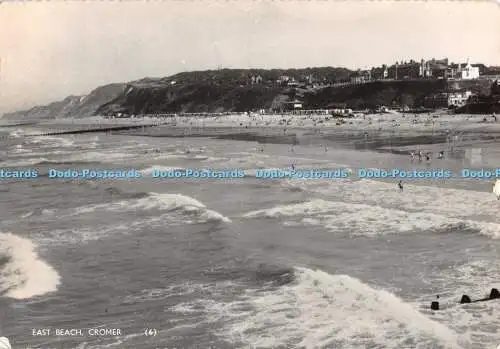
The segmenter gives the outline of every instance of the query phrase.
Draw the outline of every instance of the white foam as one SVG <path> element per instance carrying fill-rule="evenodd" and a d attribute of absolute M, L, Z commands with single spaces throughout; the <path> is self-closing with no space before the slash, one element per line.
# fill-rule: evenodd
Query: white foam
<path fill-rule="evenodd" d="M 466 293 L 473 299 L 478 299 L 488 296 L 493 287 L 500 288 L 499 278 L 500 274 L 500 263 L 496 260 L 475 260 L 467 261 L 467 250 L 465 250 L 464 262 L 458 265 L 451 265 L 447 268 L 434 269 L 429 280 L 423 280 L 430 285 L 439 285 L 440 303 L 440 311 L 434 312 L 429 310 L 430 301 L 435 299 L 435 294 L 421 294 L 418 300 L 414 302 L 415 306 L 420 308 L 433 319 L 440 322 L 449 324 L 449 327 L 459 333 L 463 333 L 463 337 L 468 336 L 475 346 L 466 346 L 488 348 L 487 343 L 498 343 L 500 336 L 497 330 L 500 326 L 500 320 L 497 314 L 500 310 L 500 303 L 494 301 L 463 305 L 458 304 L 461 296 Z"/>
<path fill-rule="evenodd" d="M 379 347 L 395 349 L 406 348 L 425 348 L 436 347 L 437 342 L 449 349 L 459 347 L 457 341 L 461 339 L 453 330 L 428 318 L 409 304 L 387 291 L 374 288 L 348 275 L 331 275 L 323 271 L 297 268 L 295 272 L 297 279 L 290 284 L 264 291 L 248 291 L 244 297 L 228 303 L 224 303 L 207 300 L 179 304 L 171 309 L 180 313 L 204 310 L 207 314 L 207 322 L 226 324 L 219 335 L 234 344 L 243 342 L 247 345 L 262 348 L 286 347 L 315 348 L 350 348 Z"/>
<path fill-rule="evenodd" d="M 209 209 L 202 203 L 191 197 L 179 194 L 156 193 L 152 192 L 145 197 L 137 199 L 126 200 L 118 201 L 106 204 L 100 204 L 78 207 L 65 212 L 57 212 L 58 217 L 67 216 L 72 216 L 90 213 L 97 211 L 111 211 L 116 212 L 142 210 L 152 210 L 156 209 L 169 212 L 176 211 L 180 211 L 185 214 L 196 214 L 201 221 L 221 221 L 227 223 L 231 223 L 230 219 L 215 211 Z M 48 214 L 52 214 L 55 212 L 44 212 Z"/>
<path fill-rule="evenodd" d="M 17 160 L 5 161 L 1 163 L 2 167 L 8 167 L 27 166 L 31 166 L 39 164 L 45 162 L 50 161 L 46 158 L 41 157 L 38 157 L 34 158 L 25 158 Z"/>
<path fill-rule="evenodd" d="M 444 215 L 418 211 L 407 211 L 402 209 L 388 208 L 376 205 L 349 203 L 338 201 L 328 201 L 321 199 L 314 199 L 305 202 L 252 211 L 242 215 L 246 218 L 257 218 L 261 217 L 272 218 L 296 218 L 305 224 L 320 225 L 334 232 L 348 232 L 354 235 L 380 235 L 392 233 L 408 233 L 433 229 L 445 229 L 455 227 L 463 229 L 479 230 L 482 234 L 496 238 L 500 238 L 500 224 L 496 223 L 450 217 Z"/>
<path fill-rule="evenodd" d="M 0 256 L 4 257 L 7 261 L 5 265 L 0 266 L 0 287 L 2 291 L 7 291 L 6 296 L 17 299 L 24 299 L 42 295 L 47 293 L 56 291 L 60 282 L 60 278 L 57 272 L 49 265 L 45 262 L 39 259 L 36 250 L 36 245 L 29 239 L 20 237 L 11 233 L 0 233 Z"/>
<path fill-rule="evenodd" d="M 466 190 L 451 188 L 446 188 L 430 185 L 417 185 L 407 181 L 403 194 L 398 190 L 396 184 L 372 180 L 353 181 L 349 180 L 320 180 L 295 179 L 281 181 L 291 187 L 298 187 L 314 196 L 320 196 L 321 200 L 312 200 L 306 203 L 279 206 L 272 208 L 250 212 L 244 215 L 248 218 L 259 216 L 264 217 L 292 217 L 315 216 L 310 218 L 320 219 L 332 229 L 347 223 L 351 223 L 362 228 L 366 226 L 371 230 L 382 230 L 388 227 L 396 230 L 407 231 L 415 228 L 419 230 L 451 226 L 463 226 L 467 228 L 480 230 L 482 234 L 495 238 L 500 238 L 500 226 L 497 221 L 498 201 L 495 196 L 482 191 Z"/>
<path fill-rule="evenodd" d="M 11 349 L 10 341 L 5 337 L 0 337 L 0 349 Z"/>
<path fill-rule="evenodd" d="M 168 194 L 150 193 L 148 197 L 139 199 L 132 204 L 132 208 L 143 209 L 150 210 L 148 209 L 159 208 L 168 211 L 177 210 L 181 210 L 187 213 L 197 213 L 206 220 L 219 220 L 227 223 L 231 223 L 231 220 L 217 212 L 210 210 L 202 203 L 191 197 L 180 194 Z"/>

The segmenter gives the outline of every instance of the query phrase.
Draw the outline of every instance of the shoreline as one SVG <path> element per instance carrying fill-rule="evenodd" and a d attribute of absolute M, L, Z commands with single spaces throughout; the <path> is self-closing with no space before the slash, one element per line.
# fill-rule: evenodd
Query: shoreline
<path fill-rule="evenodd" d="M 452 116 L 445 114 L 413 115 L 398 113 L 389 114 L 369 114 L 359 117 L 345 119 L 316 114 L 305 116 L 285 114 L 281 115 L 230 115 L 212 118 L 182 117 L 165 120 L 160 118 L 115 119 L 113 120 L 96 117 L 85 119 L 69 119 L 40 122 L 36 125 L 29 125 L 29 129 L 48 133 L 67 132 L 84 134 L 86 133 L 103 134 L 111 127 L 131 127 L 129 130 L 112 130 L 108 135 L 117 135 L 162 138 L 204 138 L 256 142 L 260 144 L 284 144 L 295 145 L 320 144 L 328 146 L 402 154 L 409 154 L 413 146 L 430 146 L 439 144 L 463 148 L 464 144 L 472 145 L 490 143 L 500 139 L 500 123 L 493 122 L 493 118 L 478 115 Z M 142 130 L 141 124 L 159 124 Z M 102 129 L 102 133 L 98 130 L 92 128 Z M 83 132 L 73 132 L 80 129 Z"/>

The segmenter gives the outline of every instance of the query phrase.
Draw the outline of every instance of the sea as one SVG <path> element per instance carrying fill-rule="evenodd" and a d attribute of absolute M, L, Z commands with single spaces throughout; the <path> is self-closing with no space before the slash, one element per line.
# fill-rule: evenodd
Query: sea
<path fill-rule="evenodd" d="M 3 128 L 0 142 L 2 169 L 37 170 L 38 178 L 0 180 L 0 335 L 9 338 L 13 348 L 67 349 L 136 348 L 152 349 L 319 348 L 388 348 L 496 348 L 500 342 L 500 300 L 459 305 L 463 293 L 473 300 L 487 296 L 492 288 L 500 286 L 500 241 L 499 202 L 491 190 L 494 179 L 436 178 L 402 179 L 403 191 L 398 188 L 399 178 L 358 178 L 358 169 L 422 168 L 459 170 L 465 167 L 497 167 L 500 153 L 499 143 L 464 141 L 451 150 L 448 143 L 418 144 L 407 139 L 403 145 L 383 137 L 371 143 L 371 135 L 350 139 L 333 134 L 298 132 L 293 146 L 274 135 L 258 142 L 241 137 L 162 137 L 160 132 L 151 137 L 146 134 L 90 134 L 26 137 L 35 127 Z M 257 178 L 256 170 L 293 167 L 300 169 L 347 169 L 353 174 L 345 178 Z M 195 169 L 245 169 L 244 178 L 152 178 L 154 170 Z M 51 178 L 49 170 L 120 169 L 141 171 L 142 178 Z M 430 161 L 411 162 L 409 150 L 434 151 Z M 430 310 L 431 301 L 439 301 L 441 310 Z M 437 151 L 445 151 L 444 159 L 435 158 Z"/>

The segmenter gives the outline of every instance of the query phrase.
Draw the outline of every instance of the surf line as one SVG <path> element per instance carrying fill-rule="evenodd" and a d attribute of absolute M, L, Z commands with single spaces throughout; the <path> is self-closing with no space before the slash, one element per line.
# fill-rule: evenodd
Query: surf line
<path fill-rule="evenodd" d="M 472 303 L 483 302 L 492 300 L 500 298 L 500 293 L 497 288 L 492 288 L 488 297 L 480 298 L 482 299 L 472 300 L 468 295 L 464 294 L 461 298 L 459 304 L 467 304 Z M 436 311 L 440 309 L 440 306 L 439 301 L 433 301 L 430 306 L 431 310 L 435 310 Z M 439 295 L 438 294 L 437 299 L 439 299 Z"/>

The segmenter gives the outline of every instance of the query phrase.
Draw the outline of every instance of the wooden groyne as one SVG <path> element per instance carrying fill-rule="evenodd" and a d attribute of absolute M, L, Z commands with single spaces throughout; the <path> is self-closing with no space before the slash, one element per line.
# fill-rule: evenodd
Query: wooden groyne
<path fill-rule="evenodd" d="M 66 135 L 73 134 L 96 133 L 104 133 L 116 131 L 122 131 L 138 129 L 142 129 L 160 126 L 162 124 L 158 124 L 154 123 L 156 124 L 142 125 L 115 126 L 101 127 L 92 127 L 84 129 L 70 130 L 66 130 L 47 132 L 42 132 L 34 134 L 29 134 L 23 136 L 25 137 L 30 137 L 49 136 Z"/>

